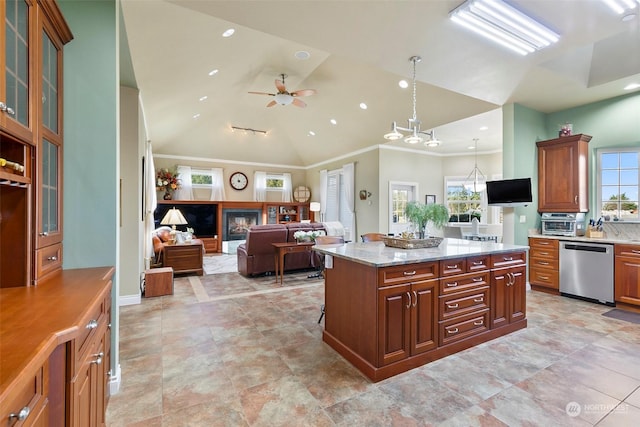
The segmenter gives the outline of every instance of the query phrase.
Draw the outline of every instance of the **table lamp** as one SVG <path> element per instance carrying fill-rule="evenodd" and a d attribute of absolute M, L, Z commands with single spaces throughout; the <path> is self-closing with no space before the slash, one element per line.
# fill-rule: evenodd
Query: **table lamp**
<path fill-rule="evenodd" d="M 161 221 L 161 225 L 171 225 L 172 227 L 170 242 L 173 244 L 176 240 L 176 225 L 183 225 L 188 224 L 185 218 L 181 212 L 174 207 L 167 212 Z"/>
<path fill-rule="evenodd" d="M 320 211 L 321 207 L 320 203 L 318 202 L 310 202 L 310 208 L 309 206 L 310 211 L 314 212 L 314 222 L 317 222 L 316 213 Z"/>

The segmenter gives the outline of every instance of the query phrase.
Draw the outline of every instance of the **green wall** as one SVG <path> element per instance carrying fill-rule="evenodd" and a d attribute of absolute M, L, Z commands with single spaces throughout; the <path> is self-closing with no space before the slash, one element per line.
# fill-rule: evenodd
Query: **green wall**
<path fill-rule="evenodd" d="M 116 266 L 116 241 L 118 204 L 117 123 L 117 71 L 115 5 L 114 0 L 92 1 L 59 0 L 60 7 L 74 36 L 73 40 L 65 46 L 64 55 L 64 201 L 63 205 L 64 249 L 64 269 L 109 265 Z"/>

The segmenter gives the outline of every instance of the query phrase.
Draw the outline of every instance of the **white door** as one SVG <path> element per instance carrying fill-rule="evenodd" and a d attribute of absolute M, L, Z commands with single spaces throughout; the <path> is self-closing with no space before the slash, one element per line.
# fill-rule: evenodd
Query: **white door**
<path fill-rule="evenodd" d="M 389 216 L 389 224 L 388 231 L 396 235 L 408 230 L 410 224 L 404 213 L 406 204 L 411 201 L 417 200 L 418 188 L 418 183 L 398 182 L 391 181 L 389 187 L 389 205 L 390 209 Z"/>

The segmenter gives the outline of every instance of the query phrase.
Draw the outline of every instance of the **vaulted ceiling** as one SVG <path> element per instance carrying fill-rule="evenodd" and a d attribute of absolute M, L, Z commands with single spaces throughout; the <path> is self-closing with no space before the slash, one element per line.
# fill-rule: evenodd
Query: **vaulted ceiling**
<path fill-rule="evenodd" d="M 601 1 L 514 0 L 509 2 L 561 34 L 560 42 L 542 51 L 521 57 L 452 23 L 447 16 L 462 0 L 388 1 L 288 1 L 122 0 L 122 13 L 127 38 L 121 40 L 123 65 L 130 59 L 131 69 L 122 72 L 122 82 L 140 88 L 148 133 L 156 154 L 297 166 L 307 166 L 379 144 L 407 146 L 405 142 L 389 142 L 382 138 L 394 120 L 402 127 L 412 115 L 411 56 L 418 55 L 423 59 L 417 66 L 417 115 L 424 129 L 435 128 L 440 147 L 409 146 L 436 155 L 468 154 L 474 138 L 478 138 L 478 152 L 500 151 L 502 144 L 501 105 L 515 102 L 542 112 L 552 112 L 624 94 L 624 85 L 640 81 L 640 17 L 624 22 Z M 275 93 L 274 81 L 284 72 L 287 90 L 316 89 L 317 94 L 304 98 L 306 109 L 290 105 L 265 107 L 274 98 L 247 93 L 251 91 Z M 232 126 L 267 131 L 266 135 L 256 132 L 232 131 Z M 233 37 L 223 38 L 221 33 L 230 28 L 236 29 Z M 297 59 L 295 53 L 308 51 L 309 59 Z M 407 90 L 397 86 L 400 79 L 410 81 Z M 366 102 L 366 111 L 358 105 Z"/>

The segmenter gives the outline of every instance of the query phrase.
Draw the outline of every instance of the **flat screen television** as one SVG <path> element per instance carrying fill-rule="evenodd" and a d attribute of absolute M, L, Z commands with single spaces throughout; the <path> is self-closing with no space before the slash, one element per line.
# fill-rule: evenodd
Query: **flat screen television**
<path fill-rule="evenodd" d="M 204 203 L 202 204 L 159 204 L 154 214 L 154 218 L 155 228 L 160 227 L 162 219 L 168 210 L 175 207 L 180 210 L 187 221 L 188 225 L 177 225 L 176 230 L 185 231 L 187 227 L 192 228 L 196 237 L 212 237 L 217 234 L 217 204 L 210 204 Z"/>
<path fill-rule="evenodd" d="M 486 185 L 487 197 L 487 201 L 488 205 L 497 206 L 519 206 L 526 205 L 532 202 L 531 178 L 519 178 L 517 179 L 500 180 L 492 181 L 487 181 Z"/>

